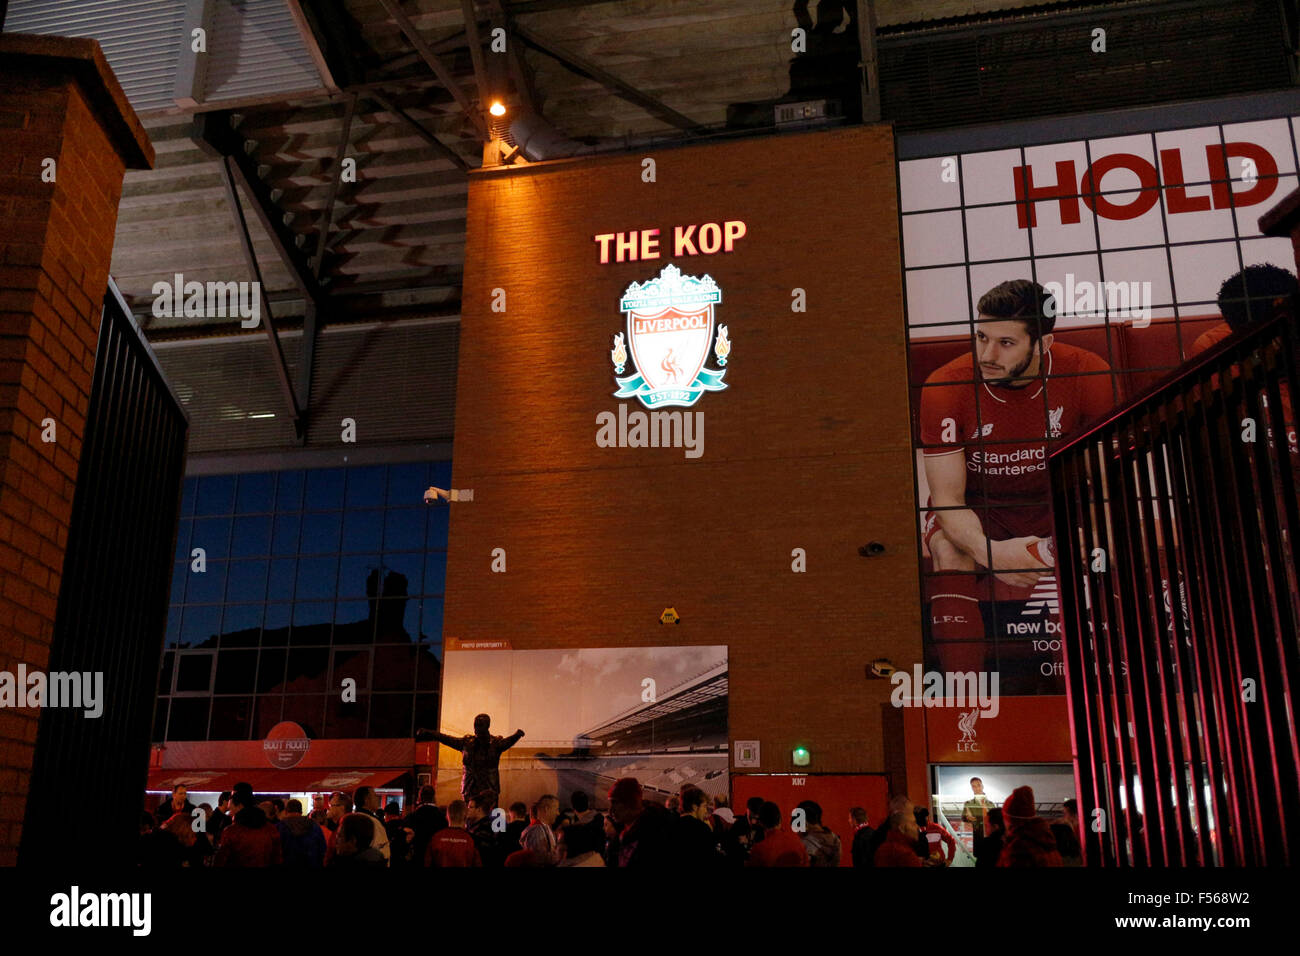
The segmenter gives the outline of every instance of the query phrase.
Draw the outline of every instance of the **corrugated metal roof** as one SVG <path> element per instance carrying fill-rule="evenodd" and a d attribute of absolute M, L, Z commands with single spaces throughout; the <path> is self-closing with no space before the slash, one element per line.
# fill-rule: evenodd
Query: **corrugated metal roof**
<path fill-rule="evenodd" d="M 62 0 L 54 4 L 46 0 L 10 0 L 4 26 L 5 31 L 97 39 L 128 99 L 137 112 L 172 107 L 175 77 L 183 43 L 184 3 L 180 0 Z"/>
<path fill-rule="evenodd" d="M 323 83 L 285 0 L 215 0 L 209 47 L 209 61 L 204 86 L 204 101 L 209 102 L 323 88 Z"/>

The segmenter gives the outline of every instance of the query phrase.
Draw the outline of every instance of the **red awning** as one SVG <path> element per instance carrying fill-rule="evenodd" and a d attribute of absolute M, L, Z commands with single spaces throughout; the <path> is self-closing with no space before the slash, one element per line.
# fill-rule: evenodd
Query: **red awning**
<path fill-rule="evenodd" d="M 383 789 L 398 777 L 411 772 L 410 768 L 366 769 L 328 768 L 299 768 L 283 770 L 263 768 L 246 770 L 153 769 L 149 772 L 148 789 L 152 791 L 169 791 L 182 784 L 190 791 L 205 792 L 220 792 L 232 789 L 237 782 L 248 782 L 257 794 L 303 793 L 343 790 L 350 792 L 361 786 Z"/>

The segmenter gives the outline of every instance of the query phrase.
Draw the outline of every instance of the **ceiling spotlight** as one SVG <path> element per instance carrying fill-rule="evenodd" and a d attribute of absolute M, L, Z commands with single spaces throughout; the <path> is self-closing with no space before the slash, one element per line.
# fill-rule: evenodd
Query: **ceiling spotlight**
<path fill-rule="evenodd" d="M 492 116 L 499 117 L 505 115 L 506 111 L 505 105 L 501 101 L 497 100 L 492 102 L 489 108 L 489 111 Z"/>

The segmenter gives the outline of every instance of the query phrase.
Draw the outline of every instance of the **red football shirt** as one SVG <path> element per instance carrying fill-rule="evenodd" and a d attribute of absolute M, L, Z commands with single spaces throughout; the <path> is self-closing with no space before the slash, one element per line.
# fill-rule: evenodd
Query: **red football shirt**
<path fill-rule="evenodd" d="M 482 865 L 479 853 L 473 839 L 468 832 L 459 827 L 447 827 L 437 832 L 432 838 L 426 853 L 426 866 L 439 867 L 477 867 Z"/>
<path fill-rule="evenodd" d="M 922 392 L 920 407 L 920 435 L 923 444 L 952 446 L 924 448 L 924 456 L 963 454 L 966 460 L 966 504 L 980 515 L 986 534 L 996 540 L 1031 535 L 1050 537 L 1053 530 L 1045 438 L 1059 438 L 1076 434 L 1115 406 L 1110 374 L 1108 364 L 1094 352 L 1055 342 L 1043 357 L 1043 376 L 1017 388 L 984 383 L 969 351 L 931 373 Z"/>

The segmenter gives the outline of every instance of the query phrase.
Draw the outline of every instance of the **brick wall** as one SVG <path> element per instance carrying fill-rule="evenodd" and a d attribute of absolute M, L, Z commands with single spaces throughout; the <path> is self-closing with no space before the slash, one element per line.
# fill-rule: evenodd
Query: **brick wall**
<path fill-rule="evenodd" d="M 764 771 L 788 771 L 794 745 L 810 747 L 814 772 L 901 770 L 897 740 L 887 746 L 882 729 L 890 685 L 863 677 L 866 664 L 882 655 L 902 667 L 921 659 L 916 532 L 892 132 L 880 125 L 653 152 L 658 181 L 642 183 L 642 155 L 619 155 L 471 177 L 454 456 L 454 487 L 474 489 L 474 502 L 452 504 L 444 634 L 463 640 L 509 638 L 516 649 L 681 644 L 729 644 L 731 738 L 761 740 Z M 596 447 L 597 413 L 618 410 L 609 349 L 626 322 L 617 302 L 630 282 L 648 280 L 670 261 L 690 275 L 710 274 L 723 289 L 716 321 L 728 325 L 733 348 L 723 392 L 705 394 L 692 410 L 705 413 L 704 456 L 688 460 L 681 449 Z M 673 258 L 672 231 L 676 225 L 742 219 L 748 230 L 732 253 Z M 600 265 L 595 234 L 660 228 L 660 259 Z M 885 557 L 861 558 L 856 549 L 873 539 L 889 546 Z M 507 573 L 491 573 L 491 551 L 506 549 Z M 807 573 L 791 572 L 793 548 L 807 551 Z M 682 617 L 677 626 L 659 624 L 661 610 L 673 605 Z M 807 312 L 790 311 L 795 287 L 806 290 Z M 494 288 L 506 290 L 506 313 L 490 311 Z"/>
<path fill-rule="evenodd" d="M 0 236 L 0 671 L 44 670 L 47 665 L 99 329 L 124 168 L 152 162 L 152 151 L 93 41 L 7 35 L 0 37 L 0 213 L 4 228 Z M 15 862 L 39 717 L 37 709 L 0 708 L 0 866 Z M 46 158 L 55 159 L 53 183 L 41 180 Z M 55 441 L 43 441 L 44 420 L 53 419 Z"/>

